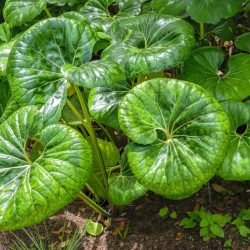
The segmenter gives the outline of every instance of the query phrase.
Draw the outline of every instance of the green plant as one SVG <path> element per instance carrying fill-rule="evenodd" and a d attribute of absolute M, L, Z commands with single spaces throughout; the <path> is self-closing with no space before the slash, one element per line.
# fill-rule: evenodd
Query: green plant
<path fill-rule="evenodd" d="M 246 226 L 245 221 L 249 221 L 250 219 L 250 209 L 243 209 L 238 215 L 236 219 L 231 223 L 235 225 L 236 225 L 237 229 L 241 236 L 246 237 L 247 237 L 249 233 L 250 235 L 250 229 Z"/>
<path fill-rule="evenodd" d="M 121 233 L 119 228 L 116 228 L 116 230 L 121 238 L 121 239 L 125 240 L 126 239 L 129 228 L 129 222 L 128 222 L 124 232 L 123 234 Z"/>
<path fill-rule="evenodd" d="M 205 212 L 203 208 L 201 208 L 200 211 L 191 212 L 187 212 L 190 218 L 183 218 L 179 225 L 184 227 L 185 228 L 192 228 L 196 226 L 198 221 L 199 222 L 200 230 L 200 236 L 204 238 L 202 239 L 205 241 L 209 240 L 210 238 L 214 238 L 219 237 L 224 238 L 224 232 L 222 228 L 226 225 L 225 224 L 231 221 L 231 217 L 228 215 L 223 216 L 218 214 L 213 214 Z"/>
<path fill-rule="evenodd" d="M 226 247 L 231 247 L 232 241 L 232 239 L 229 239 L 225 241 L 223 246 Z"/>
<path fill-rule="evenodd" d="M 166 8 L 162 5 L 163 1 L 150 2 L 125 0 L 117 2 L 110 0 L 89 0 L 82 6 L 78 0 L 57 0 L 21 1 L 7 0 L 4 6 L 3 13 L 6 22 L 0 25 L 0 215 L 0 230 L 13 230 L 40 222 L 73 200 L 77 195 L 103 216 L 110 216 L 100 205 L 105 203 L 113 212 L 115 206 L 123 206 L 144 195 L 149 190 L 172 199 L 182 199 L 190 196 L 198 190 L 218 172 L 224 179 L 248 180 L 249 143 L 247 103 L 241 101 L 249 96 L 249 55 L 245 53 L 225 57 L 222 51 L 214 47 L 205 47 L 192 51 L 196 44 L 194 28 L 186 21 L 179 17 L 165 15 Z M 230 23 L 227 19 L 219 23 L 220 18 L 232 17 L 240 8 L 243 1 L 228 1 L 226 10 L 217 5 L 212 16 L 206 15 L 210 10 L 197 5 L 193 8 L 195 1 L 167 1 L 167 5 L 174 15 L 190 15 L 192 19 L 201 22 L 200 29 L 201 39 L 205 38 L 204 22 L 214 23 L 213 31 Z M 192 82 L 166 78 L 166 69 L 175 76 Z M 184 227 L 193 227 L 196 222 L 192 218 L 185 222 Z M 84 184 L 92 196 L 88 196 L 81 192 Z M 216 235 L 215 226 L 211 227 L 208 236 Z M 227 65 L 227 69 L 220 68 L 224 59 Z M 241 133 L 237 129 L 246 125 L 245 132 Z M 64 11 L 57 11 L 57 6 L 65 6 Z M 175 218 L 177 214 L 171 213 L 170 217 Z M 234 171 L 237 163 L 239 172 Z M 210 1 L 208 7 L 216 2 Z M 239 38 L 238 45 L 242 43 Z"/>
<path fill-rule="evenodd" d="M 168 212 L 168 208 L 166 207 L 162 208 L 161 208 L 158 214 L 160 217 L 165 217 L 166 216 Z"/>

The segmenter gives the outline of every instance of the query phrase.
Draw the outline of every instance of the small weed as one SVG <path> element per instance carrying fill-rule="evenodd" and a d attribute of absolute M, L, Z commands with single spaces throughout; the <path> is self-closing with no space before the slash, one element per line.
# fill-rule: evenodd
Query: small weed
<path fill-rule="evenodd" d="M 128 223 L 125 230 L 123 236 L 122 234 L 119 229 L 120 228 L 116 228 L 116 230 L 121 238 L 121 239 L 125 240 L 126 239 L 129 227 L 129 221 Z"/>
<path fill-rule="evenodd" d="M 232 224 L 236 225 L 237 229 L 241 236 L 246 237 L 247 237 L 248 234 L 250 234 L 250 229 L 246 226 L 245 221 L 246 221 L 250 220 L 250 209 L 243 209 L 238 215 L 236 219 L 232 222 Z"/>
<path fill-rule="evenodd" d="M 229 239 L 225 241 L 223 246 L 226 247 L 231 247 L 232 241 L 232 239 Z"/>

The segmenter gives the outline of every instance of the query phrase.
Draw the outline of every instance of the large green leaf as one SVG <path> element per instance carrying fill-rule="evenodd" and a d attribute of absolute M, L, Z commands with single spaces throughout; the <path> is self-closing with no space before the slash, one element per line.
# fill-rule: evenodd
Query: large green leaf
<path fill-rule="evenodd" d="M 227 180 L 234 180 L 241 181 L 250 180 L 250 105 L 248 106 L 244 103 L 234 100 L 229 100 L 221 103 L 229 117 L 231 126 L 230 146 L 226 157 L 222 166 L 219 168 L 218 175 Z"/>
<path fill-rule="evenodd" d="M 229 99 L 233 99 L 242 100 L 250 95 L 250 90 L 249 86 L 250 82 L 250 74 L 249 70 L 250 66 L 250 54 L 238 54 L 233 56 L 229 58 L 228 63 L 226 69 L 221 70 L 221 66 L 224 60 L 224 53 L 219 49 L 215 47 L 203 47 L 196 50 L 194 50 L 188 60 L 185 62 L 183 70 L 183 78 L 188 81 L 193 82 L 199 85 L 204 88 L 213 95 L 220 101 Z"/>
<path fill-rule="evenodd" d="M 53 18 L 41 21 L 33 26 L 22 35 L 15 44 L 9 57 L 8 67 L 7 72 L 12 91 L 18 98 L 17 102 L 20 106 L 31 105 L 37 105 L 44 113 L 44 124 L 50 124 L 55 122 L 60 118 L 62 109 L 66 101 L 66 90 L 69 85 L 68 79 L 71 78 L 71 73 L 75 84 L 90 87 L 92 81 L 94 86 L 98 86 L 98 82 L 102 84 L 113 79 L 116 81 L 123 79 L 119 65 L 109 62 L 114 67 L 111 69 L 101 69 L 104 63 L 92 62 L 88 63 L 92 56 L 92 50 L 97 38 L 96 34 L 92 28 L 76 19 L 68 19 L 64 18 Z M 108 76 L 111 71 L 113 76 Z M 87 69 L 92 71 L 86 73 Z"/>
<path fill-rule="evenodd" d="M 78 0 L 47 0 L 45 1 L 49 4 L 53 4 L 58 6 L 62 6 L 66 4 L 66 3 L 70 6 L 72 6 L 78 3 L 82 2 L 84 1 Z"/>
<path fill-rule="evenodd" d="M 223 108 L 216 99 L 203 89 L 192 83 L 171 79 L 153 79 L 140 84 L 131 90 L 124 98 L 121 104 L 118 112 L 120 125 L 124 132 L 129 137 L 135 142 L 130 146 L 128 154 L 129 165 L 136 179 L 144 186 L 151 190 L 168 198 L 175 199 L 179 199 L 187 197 L 191 195 L 195 192 L 214 175 L 226 156 L 229 140 L 229 133 L 230 125 L 226 114 Z"/>
<path fill-rule="evenodd" d="M 0 77 L 6 77 L 6 71 L 9 55 L 12 48 L 16 40 L 14 39 L 10 41 L 10 42 L 2 44 L 1 46 L 0 44 Z"/>
<path fill-rule="evenodd" d="M 10 25 L 5 22 L 5 23 L 0 24 L 0 45 L 4 43 L 6 43 L 10 41 L 11 39 L 11 34 Z"/>
<path fill-rule="evenodd" d="M 239 50 L 248 51 L 246 52 L 250 53 L 250 33 L 248 32 L 244 34 L 237 37 L 234 44 L 235 44 L 236 48 L 241 49 Z"/>
<path fill-rule="evenodd" d="M 186 10 L 188 15 L 190 15 L 192 19 L 199 23 L 212 23 L 214 24 L 219 22 L 221 18 L 226 18 L 234 16 L 236 12 L 238 12 L 241 6 L 245 1 L 246 0 L 189 0 L 187 6 Z"/>
<path fill-rule="evenodd" d="M 0 125 L 0 220 L 0 229 L 5 231 L 14 230 L 37 223 L 45 219 L 72 201 L 83 187 L 90 175 L 92 162 L 92 156 L 90 146 L 78 132 L 66 126 L 60 125 L 50 125 L 42 130 L 42 124 L 41 113 L 33 106 L 22 108 L 8 118 L 4 123 Z M 26 152 L 27 139 L 40 134 L 40 142 L 44 147 L 44 151 L 40 157 L 32 163 Z"/>
<path fill-rule="evenodd" d="M 120 129 L 118 118 L 118 108 L 120 104 L 123 97 L 128 93 L 131 88 L 131 87 L 128 83 L 123 81 L 124 82 L 119 82 L 110 86 L 104 87 L 93 88 L 90 93 L 88 104 L 90 113 L 93 118 L 98 121 L 104 124 L 114 128 L 117 130 L 121 130 Z"/>
<path fill-rule="evenodd" d="M 154 0 L 154 3 L 156 12 L 171 15 L 176 16 L 185 14 L 187 5 L 189 1 L 190 0 Z"/>
<path fill-rule="evenodd" d="M 9 86 L 8 81 L 4 80 L 1 80 L 0 78 L 0 119 L 1 117 L 2 116 L 7 105 L 11 95 L 10 87 Z"/>
<path fill-rule="evenodd" d="M 46 3 L 46 0 L 6 0 L 6 2 L 3 10 L 3 14 L 6 21 L 8 23 L 12 26 L 20 26 L 26 22 L 30 21 L 32 20 L 42 12 L 44 7 Z"/>
<path fill-rule="evenodd" d="M 131 171 L 129 167 L 128 162 L 127 154 L 129 146 L 126 146 L 122 155 L 120 165 L 121 163 L 121 166 L 120 173 L 114 173 L 110 176 L 108 180 L 109 182 L 109 190 L 111 199 L 114 204 L 120 206 L 124 206 L 128 204 L 146 194 L 147 190 L 148 189 L 138 183 L 136 179 Z"/>
<path fill-rule="evenodd" d="M 117 1 L 111 0 L 89 0 L 83 7 L 80 11 L 86 18 L 89 23 L 97 23 L 101 24 L 110 23 L 114 20 L 118 18 L 124 17 L 128 17 L 127 18 L 132 16 L 139 15 L 141 11 L 141 5 L 140 1 L 134 0 L 135 1 L 127 0 L 121 0 Z"/>
<path fill-rule="evenodd" d="M 187 58 L 190 54 L 191 50 L 194 46 L 195 42 L 194 37 L 194 31 L 191 25 L 184 20 L 174 17 L 161 14 L 146 14 L 126 20 L 119 26 L 120 30 L 118 34 L 122 37 L 130 31 L 134 32 L 125 41 L 111 45 L 103 51 L 102 56 L 103 59 L 112 59 L 122 65 L 128 77 L 133 78 L 137 77 L 141 75 L 159 71 L 175 67 Z"/>

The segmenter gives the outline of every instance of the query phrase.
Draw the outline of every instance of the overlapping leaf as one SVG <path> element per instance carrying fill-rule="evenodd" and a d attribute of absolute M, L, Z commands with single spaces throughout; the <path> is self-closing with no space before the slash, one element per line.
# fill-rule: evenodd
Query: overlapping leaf
<path fill-rule="evenodd" d="M 194 31 L 190 24 L 183 20 L 178 18 L 161 14 L 146 14 L 126 20 L 120 26 L 119 36 L 126 37 L 126 40 L 111 45 L 103 51 L 102 56 L 103 59 L 111 59 L 111 58 L 123 66 L 127 77 L 134 78 L 142 75 L 175 67 L 187 58 L 190 54 L 191 50 L 194 46 L 195 42 L 194 35 Z M 125 36 L 130 33 L 129 37 Z"/>
<path fill-rule="evenodd" d="M 246 0 L 193 0 L 189 0 L 187 6 L 186 10 L 188 14 L 189 15 L 190 15 L 192 19 L 199 23 L 212 23 L 214 24 L 219 22 L 221 18 L 226 18 L 234 16 L 239 10 L 241 6 L 245 1 Z"/>
<path fill-rule="evenodd" d="M 237 37 L 234 44 L 235 44 L 236 48 L 238 48 L 239 49 L 247 52 L 250 53 L 250 33 L 248 32 L 244 34 Z"/>
<path fill-rule="evenodd" d="M 26 22 L 30 21 L 32 20 L 42 12 L 44 7 L 45 7 L 46 1 L 47 0 L 6 0 L 6 2 L 3 10 L 3 14 L 6 21 L 8 23 L 13 26 L 20 26 Z"/>
<path fill-rule="evenodd" d="M 233 99 L 242 100 L 250 95 L 250 90 L 249 86 L 250 82 L 250 74 L 249 70 L 250 66 L 250 54 L 238 54 L 233 56 L 229 58 L 227 68 L 223 69 L 220 68 L 224 60 L 224 53 L 220 49 L 213 47 L 203 47 L 196 50 L 194 50 L 188 60 L 186 60 L 184 65 L 183 72 L 183 78 L 188 81 L 193 82 L 199 85 L 204 88 L 220 101 L 229 99 Z"/>
<path fill-rule="evenodd" d="M 111 177 L 110 176 L 108 180 L 109 182 L 109 190 L 111 199 L 114 204 L 120 206 L 124 206 L 141 197 L 145 195 L 147 191 L 147 188 L 138 183 L 136 179 L 130 169 L 128 163 L 127 153 L 128 151 L 129 145 L 125 147 L 125 148 L 121 158 L 121 163 L 120 161 L 121 166 L 120 173 L 113 173 Z"/>
<path fill-rule="evenodd" d="M 234 180 L 241 181 L 250 180 L 250 103 L 248 100 L 248 105 L 239 101 L 233 100 L 229 100 L 221 103 L 229 117 L 231 126 L 230 146 L 226 157 L 221 167 L 219 168 L 218 175 L 227 180 Z"/>
<path fill-rule="evenodd" d="M 191 83 L 175 80 L 159 79 L 154 79 L 140 84 L 131 90 L 124 98 L 120 106 L 118 115 L 120 124 L 126 135 L 130 137 L 134 142 L 130 147 L 128 153 L 129 166 L 139 183 L 151 190 L 168 198 L 175 199 L 179 199 L 187 197 L 191 195 L 195 192 L 214 175 L 226 156 L 229 140 L 229 133 L 230 125 L 226 114 L 222 106 L 208 93 L 203 89 L 196 85 Z"/>
<path fill-rule="evenodd" d="M 120 130 L 120 128 L 118 118 L 118 108 L 120 104 L 123 97 L 128 93 L 131 88 L 131 86 L 126 82 L 119 82 L 110 86 L 104 87 L 93 88 L 90 93 L 88 104 L 90 113 L 93 118 L 98 121 L 104 124 L 114 128 L 118 130 Z"/>
<path fill-rule="evenodd" d="M 111 79 L 117 81 L 123 79 L 123 75 L 118 64 L 110 62 L 111 68 L 102 68 L 103 63 L 94 62 L 88 63 L 92 56 L 93 47 L 97 39 L 96 32 L 86 24 L 73 19 L 61 18 L 52 18 L 40 22 L 34 25 L 21 36 L 15 44 L 9 57 L 7 73 L 11 84 L 12 92 L 19 96 L 17 101 L 20 106 L 31 105 L 37 105 L 44 113 L 44 124 L 50 124 L 56 122 L 60 117 L 62 109 L 66 101 L 66 90 L 69 84 L 68 80 L 72 77 L 76 85 L 91 87 L 91 82 L 95 87 L 100 83 L 110 82 Z M 92 70 L 86 73 L 86 69 Z M 112 76 L 109 75 L 111 70 Z"/>
<path fill-rule="evenodd" d="M 82 188 L 90 176 L 92 161 L 92 156 L 90 146 L 78 132 L 68 127 L 61 125 L 51 125 L 42 130 L 42 123 L 41 114 L 34 106 L 22 108 L 7 119 L 4 123 L 0 125 L 0 220 L 0 229 L 4 231 L 14 230 L 37 223 L 45 219 L 73 200 Z M 33 162 L 28 157 L 26 151 L 27 141 L 29 137 L 40 135 L 40 139 L 41 143 L 44 147 L 44 151 L 40 157 Z"/>
<path fill-rule="evenodd" d="M 3 80 L 0 79 L 0 119 L 2 115 L 3 114 L 6 107 L 10 98 L 11 94 L 10 88 L 8 82 L 9 81 Z"/>
<path fill-rule="evenodd" d="M 110 23 L 114 20 L 118 18 L 124 17 L 128 17 L 127 18 L 132 16 L 139 15 L 141 11 L 141 5 L 140 1 L 134 0 L 135 1 L 127 0 L 121 0 L 117 1 L 111 0 L 89 0 L 80 11 L 87 19 L 88 23 L 97 23 L 101 24 Z"/>

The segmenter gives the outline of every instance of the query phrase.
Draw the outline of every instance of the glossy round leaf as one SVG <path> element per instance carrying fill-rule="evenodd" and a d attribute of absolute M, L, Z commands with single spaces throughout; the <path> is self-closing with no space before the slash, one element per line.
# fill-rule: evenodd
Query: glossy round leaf
<path fill-rule="evenodd" d="M 199 23 L 212 23 L 214 24 L 219 22 L 221 18 L 226 18 L 234 16 L 240 9 L 241 5 L 246 1 L 244 0 L 189 0 L 187 6 L 186 10 L 188 15 L 190 15 L 192 19 Z"/>
<path fill-rule="evenodd" d="M 92 56 L 93 47 L 98 38 L 97 37 L 95 31 L 86 24 L 73 19 L 68 19 L 64 18 L 51 18 L 40 22 L 34 25 L 21 36 L 15 44 L 9 57 L 8 68 L 7 70 L 8 78 L 11 83 L 12 92 L 19 96 L 17 101 L 20 106 L 31 105 L 37 105 L 44 113 L 44 123 L 49 124 L 57 122 L 61 115 L 61 113 L 66 101 L 66 90 L 69 84 L 68 80 L 73 79 L 76 85 L 91 87 L 91 84 L 98 87 L 98 84 L 110 83 L 115 77 L 115 82 L 123 79 L 123 75 L 117 64 L 110 62 L 114 68 L 103 68 L 103 62 L 95 61 L 88 63 Z M 116 71 L 117 67 L 120 71 Z M 112 76 L 108 75 L 112 72 Z M 80 81 L 86 81 L 86 85 L 85 83 Z"/>
<path fill-rule="evenodd" d="M 66 4 L 66 3 L 70 6 L 72 6 L 78 3 L 80 3 L 80 0 L 47 0 L 45 1 L 49 4 L 53 4 L 58 6 L 62 6 Z"/>
<path fill-rule="evenodd" d="M 118 108 L 121 102 L 123 97 L 128 93 L 131 88 L 131 86 L 126 82 L 119 82 L 110 86 L 94 88 L 91 90 L 88 103 L 89 109 L 91 115 L 95 120 L 100 122 L 111 127 L 115 128 L 116 130 L 120 130 L 120 128 L 118 118 Z"/>
<path fill-rule="evenodd" d="M 34 224 L 38 223 L 45 219 L 72 201 L 83 187 L 90 175 L 92 162 L 92 156 L 90 146 L 78 132 L 64 125 L 52 125 L 48 126 L 41 131 L 42 127 L 41 113 L 33 106 L 21 108 L 0 125 L 0 216 L 0 229 L 4 231 L 14 230 Z M 28 157 L 26 151 L 27 141 L 29 137 L 40 135 L 40 142 L 44 147 L 44 151 L 40 157 L 32 163 Z"/>
<path fill-rule="evenodd" d="M 131 138 L 134 142 L 129 149 L 128 155 L 129 165 L 134 175 L 139 183 L 151 190 L 168 198 L 175 199 L 179 199 L 187 197 L 191 195 L 195 192 L 214 175 L 224 159 L 228 148 L 229 138 L 229 129 L 230 125 L 226 113 L 220 104 L 206 91 L 195 84 L 182 81 L 166 79 L 154 79 L 140 84 L 131 90 L 124 98 L 120 106 L 118 115 L 120 124 L 126 135 Z"/>
<path fill-rule="evenodd" d="M 175 67 L 186 59 L 190 54 L 191 50 L 194 46 L 195 42 L 194 37 L 194 31 L 191 25 L 184 20 L 174 17 L 161 14 L 146 14 L 126 20 L 120 26 L 119 36 L 123 37 L 127 34 L 132 34 L 124 41 L 111 45 L 104 50 L 102 54 L 102 59 L 112 59 L 119 63 L 124 69 L 128 78 L 135 78 L 142 75 Z"/>
<path fill-rule="evenodd" d="M 140 1 L 134 0 L 135 1 L 127 0 L 121 0 L 117 1 L 111 0 L 89 0 L 80 11 L 87 19 L 88 23 L 97 23 L 102 24 L 109 23 L 118 18 L 125 17 L 130 17 L 135 15 L 139 15 L 141 11 L 141 5 Z"/>
<path fill-rule="evenodd" d="M 250 180 L 250 110 L 250 106 L 248 106 L 244 103 L 234 100 L 229 100 L 221 103 L 227 113 L 230 120 L 231 128 L 231 132 L 229 149 L 226 157 L 222 165 L 219 169 L 218 174 L 221 177 L 226 180 L 234 180 L 241 181 Z"/>
<path fill-rule="evenodd" d="M 188 60 L 185 61 L 182 75 L 185 80 L 198 84 L 209 92 L 220 101 L 229 99 L 233 99 L 242 100 L 250 95 L 250 90 L 249 86 L 250 82 L 250 74 L 249 70 L 250 66 L 250 55 L 246 54 L 238 54 L 233 56 L 229 58 L 227 68 L 223 71 L 219 69 L 223 63 L 224 59 L 224 53 L 220 49 L 213 47 L 204 47 L 194 50 Z"/>
<path fill-rule="evenodd" d="M 154 0 L 154 3 L 156 12 L 170 15 L 177 16 L 185 14 L 187 5 L 189 1 L 190 0 Z"/>
<path fill-rule="evenodd" d="M 121 163 L 120 161 L 121 166 L 120 173 L 114 173 L 110 176 L 108 180 L 109 182 L 109 191 L 112 202 L 116 205 L 120 206 L 124 206 L 141 197 L 145 195 L 147 191 L 147 188 L 138 183 L 136 179 L 130 169 L 128 165 L 127 153 L 128 151 L 129 146 L 126 146 L 123 153 L 121 157 Z"/>
<path fill-rule="evenodd" d="M 6 0 L 6 2 L 3 10 L 3 14 L 6 21 L 8 23 L 12 26 L 20 26 L 25 23 L 32 20 L 42 12 L 44 7 L 45 7 L 46 1 L 47 0 Z"/>
<path fill-rule="evenodd" d="M 250 53 L 250 33 L 248 32 L 244 34 L 237 37 L 234 44 L 235 44 L 236 48 L 238 48 L 239 49 L 247 52 Z"/>
<path fill-rule="evenodd" d="M 7 105 L 11 95 L 10 87 L 9 86 L 8 81 L 4 80 L 0 80 L 0 119 L 1 117 L 2 116 Z"/>

